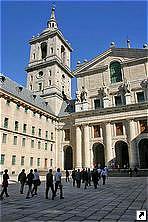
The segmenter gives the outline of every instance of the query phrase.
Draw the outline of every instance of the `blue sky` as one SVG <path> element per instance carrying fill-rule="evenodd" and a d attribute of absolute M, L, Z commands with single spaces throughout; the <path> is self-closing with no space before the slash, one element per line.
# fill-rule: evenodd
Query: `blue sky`
<path fill-rule="evenodd" d="M 74 69 L 78 60 L 82 62 L 86 59 L 89 60 L 101 53 L 109 48 L 111 42 L 114 41 L 117 47 L 125 48 L 127 37 L 131 40 L 131 47 L 136 48 L 142 48 L 143 44 L 147 42 L 147 20 L 146 1 L 54 1 L 54 3 L 56 7 L 56 17 L 59 28 L 70 43 L 74 51 L 72 53 L 72 69 Z M 29 52 L 30 48 L 28 42 L 34 34 L 36 35 L 45 29 L 47 21 L 50 16 L 51 8 L 53 1 L 3 1 L 1 3 L 1 72 L 22 85 L 26 85 L 26 75 L 25 68 L 29 61 Z M 74 94 L 76 87 L 76 81 L 72 80 L 72 95 L 74 98 Z"/>

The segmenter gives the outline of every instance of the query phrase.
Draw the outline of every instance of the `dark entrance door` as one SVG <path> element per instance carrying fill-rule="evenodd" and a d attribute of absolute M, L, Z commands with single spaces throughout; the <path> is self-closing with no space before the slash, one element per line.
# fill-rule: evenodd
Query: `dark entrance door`
<path fill-rule="evenodd" d="M 65 148 L 64 151 L 64 169 L 67 170 L 65 169 L 69 170 L 72 170 L 73 168 L 73 154 L 72 147 L 69 146 Z"/>
<path fill-rule="evenodd" d="M 104 145 L 100 143 L 97 143 L 93 145 L 93 160 L 94 166 L 99 166 L 100 165 L 102 167 L 106 166 L 105 165 L 105 160 L 104 149 Z"/>
<path fill-rule="evenodd" d="M 125 164 L 127 168 L 129 165 L 129 159 L 128 146 L 126 142 L 122 141 L 118 141 L 118 143 L 117 141 L 115 145 L 116 161 L 116 165 L 119 165 L 120 168 L 123 168 Z"/>
<path fill-rule="evenodd" d="M 140 168 L 148 168 L 148 139 L 141 139 L 139 143 L 139 150 L 140 164 Z"/>

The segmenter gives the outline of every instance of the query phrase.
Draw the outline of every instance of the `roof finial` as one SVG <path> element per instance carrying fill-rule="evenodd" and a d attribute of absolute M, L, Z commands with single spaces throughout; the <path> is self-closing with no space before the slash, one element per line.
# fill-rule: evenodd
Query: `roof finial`
<path fill-rule="evenodd" d="M 51 14 L 49 21 L 47 23 L 47 27 L 51 29 L 57 29 L 57 24 L 55 14 L 55 6 L 53 3 L 52 7 Z"/>
<path fill-rule="evenodd" d="M 50 19 L 54 19 L 55 21 L 55 5 L 53 3 L 52 8 Z"/>

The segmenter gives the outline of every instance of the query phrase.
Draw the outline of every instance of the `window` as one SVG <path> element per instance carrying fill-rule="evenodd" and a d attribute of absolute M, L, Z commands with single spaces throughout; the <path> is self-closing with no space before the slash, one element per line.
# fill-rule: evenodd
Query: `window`
<path fill-rule="evenodd" d="M 145 133 L 143 132 L 148 132 L 148 123 L 146 119 L 145 120 L 141 120 L 139 121 L 140 127 L 140 132 L 143 133 L 141 132 Z"/>
<path fill-rule="evenodd" d="M 65 141 L 69 141 L 70 139 L 70 129 L 66 129 L 65 131 L 64 129 L 65 135 Z"/>
<path fill-rule="evenodd" d="M 47 150 L 47 143 L 45 143 L 45 150 Z"/>
<path fill-rule="evenodd" d="M 18 131 L 18 123 L 19 125 L 18 121 L 15 121 L 15 131 Z"/>
<path fill-rule="evenodd" d="M 51 140 L 53 140 L 53 132 L 51 132 Z"/>
<path fill-rule="evenodd" d="M 13 155 L 12 158 L 12 165 L 15 165 L 16 163 L 16 155 Z"/>
<path fill-rule="evenodd" d="M 37 158 L 37 166 L 40 166 L 40 158 Z"/>
<path fill-rule="evenodd" d="M 5 161 L 5 155 L 3 154 L 1 154 L 1 159 L 0 164 L 3 165 Z"/>
<path fill-rule="evenodd" d="M 23 124 L 23 133 L 26 133 L 27 128 L 27 124 Z"/>
<path fill-rule="evenodd" d="M 53 48 L 51 46 L 51 54 L 53 54 Z"/>
<path fill-rule="evenodd" d="M 35 59 L 35 53 L 33 53 L 33 59 Z"/>
<path fill-rule="evenodd" d="M 117 106 L 121 106 L 122 104 L 122 102 L 121 95 L 113 97 L 115 98 L 115 105 Z"/>
<path fill-rule="evenodd" d="M 4 121 L 4 128 L 8 128 L 8 118 L 5 118 Z"/>
<path fill-rule="evenodd" d="M 30 166 L 33 166 L 33 157 L 30 157 Z"/>
<path fill-rule="evenodd" d="M 47 44 L 48 43 L 45 42 L 41 43 L 41 49 L 42 59 L 46 58 L 47 54 Z"/>
<path fill-rule="evenodd" d="M 23 155 L 21 158 L 21 166 L 25 165 L 24 164 L 24 161 L 25 157 Z"/>
<path fill-rule="evenodd" d="M 25 108 L 25 113 L 27 113 L 28 109 L 29 108 Z"/>
<path fill-rule="evenodd" d="M 49 80 L 49 87 L 51 84 L 51 80 Z"/>
<path fill-rule="evenodd" d="M 138 92 L 136 93 L 137 95 L 137 102 L 140 103 L 145 101 L 144 96 L 144 92 Z"/>
<path fill-rule="evenodd" d="M 121 82 L 122 80 L 121 63 L 120 65 L 120 63 L 116 61 L 117 62 L 112 62 L 110 65 L 110 73 L 111 83 Z"/>
<path fill-rule="evenodd" d="M 50 69 L 49 71 L 49 76 L 51 76 L 51 72 L 52 73 Z"/>
<path fill-rule="evenodd" d="M 53 144 L 51 144 L 51 146 L 50 150 L 53 151 Z"/>
<path fill-rule="evenodd" d="M 36 127 L 32 126 L 32 135 L 36 134 L 35 133 L 35 128 Z"/>
<path fill-rule="evenodd" d="M 13 145 L 17 145 L 17 136 L 14 136 Z"/>
<path fill-rule="evenodd" d="M 43 72 L 41 70 L 38 75 L 38 77 L 42 77 L 43 76 Z"/>
<path fill-rule="evenodd" d="M 44 164 L 45 162 L 44 166 L 46 169 L 48 165 L 48 161 L 46 157 L 45 159 L 45 160 Z"/>
<path fill-rule="evenodd" d="M 31 148 L 34 148 L 34 140 L 31 140 Z"/>
<path fill-rule="evenodd" d="M 48 131 L 46 131 L 46 133 L 45 138 L 48 139 Z"/>
<path fill-rule="evenodd" d="M 34 89 L 33 88 L 31 83 L 30 86 L 30 90 Z"/>
<path fill-rule="evenodd" d="M 6 104 L 9 105 L 10 105 L 10 100 L 6 100 Z"/>
<path fill-rule="evenodd" d="M 95 100 L 94 101 L 95 109 L 101 108 L 101 99 L 97 99 Z"/>
<path fill-rule="evenodd" d="M 38 86 L 39 91 L 43 90 L 42 89 L 42 83 L 39 83 Z"/>
<path fill-rule="evenodd" d="M 123 123 L 121 122 L 119 123 L 117 123 L 115 124 L 116 128 L 116 136 L 124 135 L 123 134 Z"/>
<path fill-rule="evenodd" d="M 100 126 L 98 125 L 93 126 L 94 128 L 94 138 L 100 137 L 101 136 L 100 131 Z"/>
<path fill-rule="evenodd" d="M 22 138 L 22 146 L 25 146 L 26 139 L 24 138 Z"/>
<path fill-rule="evenodd" d="M 16 109 L 18 110 L 20 108 L 20 104 L 16 104 Z"/>
<path fill-rule="evenodd" d="M 41 142 L 39 140 L 38 145 L 38 149 L 42 148 L 41 147 Z"/>
<path fill-rule="evenodd" d="M 41 129 L 39 129 L 38 132 L 38 136 L 41 137 Z"/>
<path fill-rule="evenodd" d="M 54 166 L 53 165 L 53 159 L 50 159 L 50 167 Z"/>
<path fill-rule="evenodd" d="M 6 143 L 7 138 L 7 134 L 4 134 L 3 132 L 2 143 Z"/>

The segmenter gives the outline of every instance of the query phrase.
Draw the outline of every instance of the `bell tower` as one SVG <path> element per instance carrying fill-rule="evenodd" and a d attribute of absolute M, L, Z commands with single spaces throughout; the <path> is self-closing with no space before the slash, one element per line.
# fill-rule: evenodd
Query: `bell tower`
<path fill-rule="evenodd" d="M 65 39 L 61 32 L 58 28 L 58 26 L 55 15 L 55 8 L 53 7 L 51 11 L 51 16 L 47 23 L 47 28 L 42 31 L 41 33 L 36 36 L 33 36 L 29 42 L 30 46 L 30 58 L 28 66 L 26 69 L 28 75 L 27 78 L 27 88 L 32 91 L 36 94 L 44 98 L 46 102 L 48 102 L 52 109 L 55 114 L 58 115 L 63 101 L 63 94 L 68 98 L 66 99 L 71 99 L 71 79 L 73 76 L 70 69 L 70 56 L 72 49 L 69 43 Z"/>

